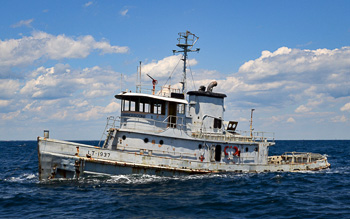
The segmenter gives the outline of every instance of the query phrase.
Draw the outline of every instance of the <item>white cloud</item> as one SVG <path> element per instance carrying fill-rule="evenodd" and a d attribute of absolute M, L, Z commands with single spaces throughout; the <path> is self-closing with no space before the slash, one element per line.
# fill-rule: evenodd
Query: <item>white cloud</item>
<path fill-rule="evenodd" d="M 70 100 L 70 105 L 71 105 L 77 108 L 81 108 L 89 105 L 89 102 L 85 100 L 81 100 L 78 99 L 74 100 Z"/>
<path fill-rule="evenodd" d="M 16 92 L 17 93 L 20 86 L 20 82 L 19 84 L 18 80 L 6 79 L 0 79 L 0 98 L 5 99 L 9 99 L 15 96 Z"/>
<path fill-rule="evenodd" d="M 17 93 L 2 95 L 12 99 L 0 98 L 0 106 L 1 108 L 0 117 L 4 122 L 16 118 L 17 121 L 22 121 L 30 119 L 35 119 L 36 121 L 45 122 L 55 120 L 61 121 L 90 120 L 100 119 L 112 115 L 117 115 L 120 105 L 117 100 L 113 98 L 119 88 L 120 82 L 118 77 L 114 77 L 120 73 L 108 69 L 97 66 L 81 70 L 77 69 L 73 69 L 68 65 L 58 64 L 53 67 L 46 68 L 44 67 L 39 67 L 30 74 L 31 77 L 24 83 L 20 85 L 17 81 L 5 80 L 0 80 L 0 88 L 9 91 L 12 86 Z"/>
<path fill-rule="evenodd" d="M 162 59 L 162 60 L 157 61 L 153 61 L 150 63 L 146 64 L 142 66 L 143 79 L 145 80 L 149 80 L 148 76 L 145 74 L 149 74 L 154 78 L 158 80 L 161 79 L 168 79 L 168 78 L 172 73 L 172 78 L 176 78 L 176 79 L 172 81 L 176 83 L 179 82 L 182 76 L 183 62 L 181 61 L 182 55 L 174 55 Z M 188 61 L 189 65 L 194 66 L 198 63 L 195 59 L 191 59 L 189 60 Z"/>
<path fill-rule="evenodd" d="M 341 111 L 349 111 L 350 113 L 350 103 L 346 103 L 343 107 L 340 108 Z"/>
<path fill-rule="evenodd" d="M 323 103 L 324 103 L 325 99 L 324 99 L 323 95 L 318 95 L 320 96 L 315 96 L 315 99 L 309 99 L 307 105 L 311 107 L 316 107 Z"/>
<path fill-rule="evenodd" d="M 239 107 L 245 107 L 247 103 L 254 103 L 263 106 L 275 106 L 279 108 L 297 104 L 301 102 L 307 102 L 307 104 L 297 110 L 305 112 L 317 107 L 326 106 L 327 104 L 344 101 L 344 98 L 350 100 L 350 80 L 350 74 L 350 47 L 344 47 L 332 50 L 325 49 L 309 50 L 294 49 L 282 47 L 273 52 L 263 51 L 259 58 L 246 62 L 240 67 L 238 72 L 226 77 L 226 80 L 218 80 L 218 86 L 216 89 L 229 94 Z M 208 82 L 205 81 L 204 85 Z"/>
<path fill-rule="evenodd" d="M 3 114 L 1 118 L 4 120 L 12 120 L 17 117 L 20 113 L 19 109 L 18 111 L 12 112 L 5 114 Z"/>
<path fill-rule="evenodd" d="M 107 105 L 103 111 L 105 113 L 113 113 L 119 110 L 120 108 L 120 104 L 115 102 L 111 102 L 111 103 Z"/>
<path fill-rule="evenodd" d="M 99 49 L 101 52 L 101 54 L 114 53 L 127 53 L 129 50 L 129 48 L 127 47 L 111 46 L 108 42 L 103 41 L 101 42 L 96 42 L 93 47 L 95 49 Z"/>
<path fill-rule="evenodd" d="M 0 66 L 6 66 L 11 67 L 21 65 L 28 65 L 39 59 L 44 58 L 58 60 L 66 58 L 86 58 L 93 50 L 97 50 L 101 52 L 101 54 L 112 53 L 126 53 L 130 49 L 127 47 L 113 46 L 105 41 L 98 42 L 90 35 L 74 38 L 66 36 L 64 34 L 55 36 L 41 31 L 34 31 L 31 36 L 25 36 L 19 39 L 11 39 L 3 41 L 0 40 Z"/>
<path fill-rule="evenodd" d="M 33 19 L 30 19 L 26 20 L 22 20 L 15 24 L 11 25 L 12 28 L 15 28 L 23 26 L 30 27 L 31 27 L 31 23 L 35 20 Z"/>
<path fill-rule="evenodd" d="M 130 9 L 126 9 L 121 11 L 120 12 L 121 17 L 122 16 L 126 16 L 129 10 Z"/>
<path fill-rule="evenodd" d="M 296 122 L 294 118 L 292 117 L 290 117 L 287 119 L 287 123 L 295 123 Z"/>
<path fill-rule="evenodd" d="M 295 112 L 298 113 L 305 113 L 311 111 L 312 109 L 303 105 L 300 105 L 296 110 L 295 108 Z"/>
<path fill-rule="evenodd" d="M 8 100 L 1 100 L 0 98 L 0 107 L 5 107 L 9 105 L 12 101 Z"/>
<path fill-rule="evenodd" d="M 111 102 L 106 106 L 93 106 L 88 110 L 84 112 L 76 114 L 76 118 L 79 120 L 89 120 L 101 118 L 104 116 L 111 114 L 117 114 L 117 113 L 120 108 L 120 104 L 115 102 Z"/>
<path fill-rule="evenodd" d="M 106 96 L 109 92 L 110 94 L 110 90 L 113 90 L 115 87 L 115 85 L 111 83 L 108 84 L 104 83 L 96 82 L 98 83 L 92 83 L 89 87 L 88 89 L 87 89 L 83 92 L 84 96 L 91 98 L 97 97 L 101 97 Z"/>
<path fill-rule="evenodd" d="M 341 116 L 337 116 L 332 118 L 331 121 L 335 123 L 343 123 L 348 121 L 348 119 L 343 115 Z"/>
<path fill-rule="evenodd" d="M 78 88 L 68 79 L 71 79 L 70 74 L 61 70 L 65 68 L 69 68 L 69 66 L 61 65 L 56 65 L 56 69 L 54 68 L 49 68 L 45 69 L 45 70 L 41 67 L 36 70 L 39 72 L 43 72 L 38 77 L 30 80 L 26 82 L 24 86 L 20 91 L 20 93 L 26 96 L 37 99 L 54 99 L 58 98 L 67 97 Z"/>
<path fill-rule="evenodd" d="M 68 114 L 67 110 L 59 110 L 50 117 L 53 119 L 60 120 L 67 119 L 65 118 L 69 115 Z"/>
<path fill-rule="evenodd" d="M 81 95 L 87 98 L 93 98 L 111 95 L 119 88 L 119 78 L 115 77 L 118 73 L 107 69 L 103 69 L 97 66 L 80 70 L 71 69 L 70 65 L 57 64 L 56 66 L 49 68 L 40 67 L 31 73 L 31 75 L 37 75 L 32 79 L 27 81 L 24 86 L 20 89 L 20 93 L 25 96 L 35 99 L 57 99 L 76 96 L 77 92 Z"/>
<path fill-rule="evenodd" d="M 279 72 L 278 65 L 271 65 L 271 62 L 275 61 L 275 64 L 279 63 L 284 59 L 279 57 L 285 57 L 286 56 L 290 54 L 292 50 L 290 48 L 284 47 L 279 48 L 279 49 L 272 53 L 269 51 L 264 51 L 262 52 L 261 57 L 255 60 L 251 60 L 245 63 L 239 68 L 239 72 L 247 72 L 251 73 L 247 75 L 247 78 L 256 80 L 267 76 L 274 75 L 278 74 Z M 273 60 L 273 59 L 277 59 L 278 60 Z M 267 61 L 267 60 L 271 60 L 272 61 Z"/>
<path fill-rule="evenodd" d="M 39 112 L 41 112 L 41 111 L 43 107 L 39 105 L 35 104 L 37 103 L 37 101 L 33 101 L 33 102 L 26 105 L 23 109 L 23 111 Z M 36 105 L 38 106 L 35 106 Z"/>
<path fill-rule="evenodd" d="M 89 110 L 81 113 L 78 113 L 76 116 L 77 120 L 91 120 L 96 119 L 101 117 L 101 112 L 103 111 L 103 107 L 99 106 L 95 106 L 93 107 Z"/>
<path fill-rule="evenodd" d="M 350 47 L 344 47 L 340 49 L 329 50 L 327 49 L 307 50 L 293 49 L 282 47 L 273 52 L 263 51 L 261 57 L 247 62 L 240 67 L 239 71 L 245 78 L 254 81 L 263 79 L 274 80 L 282 78 L 300 82 L 317 83 L 326 81 L 330 79 L 332 80 L 341 81 L 349 73 L 345 70 L 350 67 Z"/>
<path fill-rule="evenodd" d="M 195 86 L 197 89 L 201 85 L 207 86 L 212 80 L 217 80 L 218 84 L 214 91 L 226 93 L 228 96 L 228 101 L 233 101 L 236 107 L 258 106 L 257 107 L 271 106 L 279 108 L 287 108 L 292 105 L 298 113 L 307 112 L 313 110 L 321 109 L 329 104 L 340 103 L 345 100 L 350 100 L 349 82 L 350 72 L 350 47 L 345 47 L 338 49 L 330 50 L 326 49 L 308 50 L 295 49 L 282 47 L 273 52 L 267 51 L 263 51 L 261 56 L 257 59 L 248 61 L 240 67 L 238 72 L 224 77 L 221 73 L 214 70 L 199 69 L 193 69 L 193 74 L 195 81 Z M 181 55 L 167 57 L 158 61 L 154 61 L 143 66 L 142 69 L 144 82 L 150 80 L 146 75 L 147 73 L 161 82 L 158 84 L 162 86 L 172 72 L 171 83 L 174 84 L 180 81 L 182 76 L 182 66 Z M 192 88 L 192 79 L 188 70 L 187 79 L 188 88 Z M 192 58 L 189 65 L 194 66 L 198 63 Z M 302 101 L 307 103 L 300 107 Z"/>
<path fill-rule="evenodd" d="M 92 5 L 93 3 L 94 2 L 90 1 L 86 3 L 85 2 L 84 7 L 88 7 Z"/>

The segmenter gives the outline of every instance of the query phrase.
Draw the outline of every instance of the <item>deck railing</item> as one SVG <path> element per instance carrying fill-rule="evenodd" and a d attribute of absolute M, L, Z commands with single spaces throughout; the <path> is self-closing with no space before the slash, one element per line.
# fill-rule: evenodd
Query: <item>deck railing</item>
<path fill-rule="evenodd" d="M 155 89 L 154 89 L 150 86 L 137 86 L 136 91 L 136 93 L 151 94 L 166 97 L 170 97 L 171 95 L 171 93 L 181 93 L 180 89 L 174 88 L 169 87 L 171 86 L 155 86 Z"/>
<path fill-rule="evenodd" d="M 282 159 L 287 162 L 294 163 L 309 163 L 319 159 L 322 158 L 322 155 L 317 153 L 301 152 L 286 152 L 282 155 Z"/>
<path fill-rule="evenodd" d="M 252 132 L 252 138 L 249 131 L 237 131 L 234 133 L 230 133 L 226 131 L 221 131 L 217 133 L 201 131 L 192 132 L 191 130 L 200 130 L 201 124 L 195 126 L 192 124 L 186 124 L 185 118 L 170 115 L 162 121 L 146 118 L 132 117 L 128 116 L 118 117 L 111 117 L 113 116 L 107 118 L 107 124 L 104 133 L 105 133 L 111 128 L 125 128 L 135 130 L 142 130 L 142 129 L 146 132 L 159 133 L 164 131 L 169 128 L 172 128 L 180 130 L 195 138 L 207 140 L 220 141 L 232 141 L 255 142 L 275 142 L 275 137 L 273 132 Z"/>
<path fill-rule="evenodd" d="M 316 153 L 304 152 L 286 152 L 282 155 L 278 156 L 271 156 L 267 158 L 269 159 L 268 161 L 269 163 L 280 164 L 293 164 L 310 163 L 318 160 L 323 158 L 324 156 L 320 154 Z"/>

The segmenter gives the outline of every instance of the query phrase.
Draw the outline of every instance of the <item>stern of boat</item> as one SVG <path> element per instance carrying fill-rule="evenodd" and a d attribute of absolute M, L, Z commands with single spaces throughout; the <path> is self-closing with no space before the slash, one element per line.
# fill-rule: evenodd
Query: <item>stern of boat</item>
<path fill-rule="evenodd" d="M 330 168 L 330 163 L 328 162 L 327 155 L 322 155 L 317 153 L 301 152 L 285 152 L 285 153 L 279 156 L 269 156 L 268 159 L 268 164 L 272 166 L 279 167 L 282 172 L 287 166 L 287 171 L 295 171 L 314 170 L 318 170 Z"/>

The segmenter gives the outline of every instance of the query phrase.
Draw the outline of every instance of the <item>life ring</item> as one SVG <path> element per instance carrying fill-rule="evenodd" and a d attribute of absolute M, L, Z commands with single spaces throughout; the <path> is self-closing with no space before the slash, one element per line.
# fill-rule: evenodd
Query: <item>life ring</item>
<path fill-rule="evenodd" d="M 240 152 L 237 146 L 234 146 L 235 151 L 236 152 L 232 155 L 240 157 Z"/>
<path fill-rule="evenodd" d="M 224 153 L 226 157 L 228 154 L 226 151 L 229 147 L 230 149 L 230 146 L 226 146 L 224 149 Z M 232 149 L 232 146 L 231 147 Z"/>
<path fill-rule="evenodd" d="M 234 146 L 233 148 L 235 151 L 233 155 L 236 156 L 240 157 L 240 152 L 237 146 Z M 232 148 L 232 146 L 226 146 L 224 149 L 224 153 L 226 157 L 228 154 L 228 152 L 226 151 L 228 148 Z"/>

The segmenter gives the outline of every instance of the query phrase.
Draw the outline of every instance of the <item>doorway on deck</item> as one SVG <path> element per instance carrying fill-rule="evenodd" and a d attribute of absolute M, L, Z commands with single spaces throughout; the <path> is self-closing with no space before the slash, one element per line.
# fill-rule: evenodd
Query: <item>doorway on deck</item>
<path fill-rule="evenodd" d="M 176 128 L 176 117 L 177 107 L 177 103 L 171 102 L 169 102 L 168 112 L 169 110 L 168 117 L 168 127 Z"/>
<path fill-rule="evenodd" d="M 215 152 L 215 161 L 216 161 L 220 162 L 221 160 L 221 152 L 222 154 L 221 148 L 222 150 L 221 145 L 216 145 Z"/>

